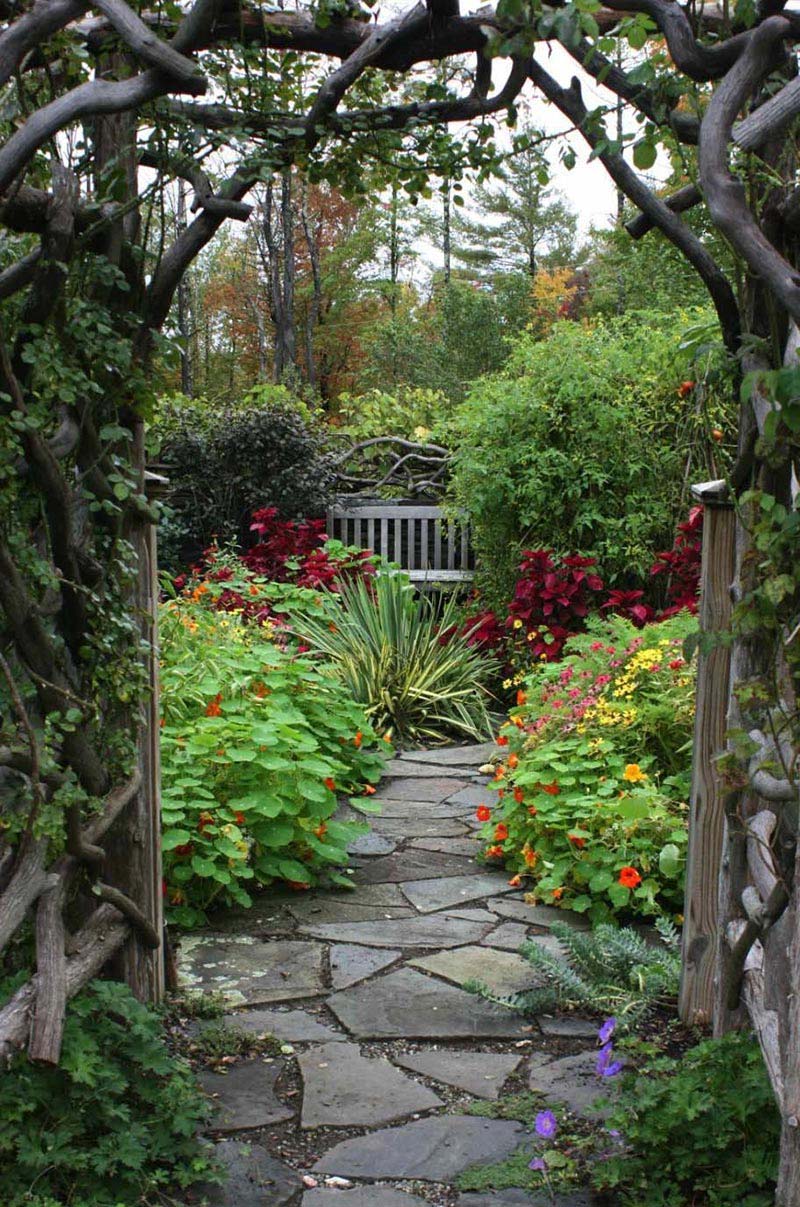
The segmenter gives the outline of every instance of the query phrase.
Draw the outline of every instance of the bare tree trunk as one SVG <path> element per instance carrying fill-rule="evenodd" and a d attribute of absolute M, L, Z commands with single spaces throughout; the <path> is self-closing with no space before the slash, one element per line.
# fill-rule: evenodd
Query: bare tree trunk
<path fill-rule="evenodd" d="M 301 221 L 308 250 L 312 276 L 312 298 L 307 311 L 305 332 L 306 344 L 306 374 L 309 385 L 316 388 L 317 374 L 314 350 L 314 335 L 322 317 L 322 282 L 319 244 L 315 233 L 312 229 L 308 212 L 306 186 L 304 181 L 302 186 L 300 212 Z"/>
<path fill-rule="evenodd" d="M 396 183 L 392 183 L 392 187 L 390 207 L 390 242 L 389 246 L 390 262 L 390 307 L 392 315 L 395 316 L 397 305 L 397 289 L 399 274 L 400 255 L 398 225 L 398 191 Z"/>
<path fill-rule="evenodd" d="M 191 328 L 191 281 L 188 273 L 182 277 L 177 290 L 177 321 L 181 344 L 181 392 L 188 397 L 193 397 L 194 388 L 193 355 Z M 183 182 L 179 181 L 177 185 L 177 219 L 178 233 L 185 229 L 187 224 L 185 190 Z"/>
<path fill-rule="evenodd" d="M 283 240 L 283 322 L 280 337 L 284 343 L 283 360 L 285 369 L 296 368 L 296 347 L 294 317 L 294 302 L 296 271 L 294 237 L 294 220 L 291 169 L 287 168 L 282 175 L 281 204 L 281 220 Z"/>
<path fill-rule="evenodd" d="M 443 242 L 444 276 L 445 285 L 449 285 L 451 277 L 451 181 L 447 177 L 443 191 Z"/>

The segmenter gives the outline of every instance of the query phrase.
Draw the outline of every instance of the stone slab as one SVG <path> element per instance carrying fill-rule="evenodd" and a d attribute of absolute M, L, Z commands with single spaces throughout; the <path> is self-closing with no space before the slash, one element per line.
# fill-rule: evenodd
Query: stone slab
<path fill-rule="evenodd" d="M 467 826 L 451 818 L 427 818 L 421 815 L 411 818 L 379 818 L 374 823 L 373 833 L 394 838 L 435 837 L 464 837 L 468 832 Z"/>
<path fill-rule="evenodd" d="M 504 1083 L 522 1061 L 522 1053 L 487 1053 L 449 1048 L 439 1049 L 433 1048 L 418 1052 L 409 1053 L 394 1057 L 394 1062 L 403 1067 L 481 1098 L 496 1100 Z"/>
<path fill-rule="evenodd" d="M 305 1192 L 301 1207 L 426 1207 L 426 1201 L 415 1195 L 405 1193 L 390 1187 L 373 1184 L 346 1190 L 338 1190 L 319 1188 Z"/>
<path fill-rule="evenodd" d="M 241 1131 L 268 1126 L 291 1118 L 294 1112 L 280 1101 L 274 1091 L 274 1086 L 283 1067 L 279 1062 L 267 1063 L 260 1060 L 250 1060 L 229 1067 L 226 1073 L 203 1071 L 198 1077 L 204 1092 L 213 1098 L 215 1111 L 210 1130 L 224 1133 Z"/>
<path fill-rule="evenodd" d="M 593 1200 L 589 1192 L 577 1191 L 553 1196 L 548 1193 L 515 1188 L 495 1191 L 464 1193 L 457 1198 L 455 1207 L 591 1207 Z"/>
<path fill-rule="evenodd" d="M 242 936 L 191 936 L 182 938 L 178 962 L 181 982 L 189 988 L 222 992 L 232 1004 L 261 1004 L 316 996 L 325 992 L 322 965 L 324 949 L 316 943 L 279 940 L 265 942 Z"/>
<path fill-rule="evenodd" d="M 407 901 L 404 907 L 359 904 L 355 898 L 351 901 L 337 898 L 333 899 L 325 899 L 318 909 L 297 913 L 291 909 L 298 922 L 308 924 L 360 923 L 383 919 L 400 919 L 414 917 L 414 911 Z"/>
<path fill-rule="evenodd" d="M 495 921 L 496 915 L 492 914 L 488 909 L 477 907 L 473 908 L 455 909 L 446 911 L 446 916 L 450 917 L 491 924 Z"/>
<path fill-rule="evenodd" d="M 492 740 L 483 743 L 439 748 L 428 750 L 411 750 L 401 753 L 398 757 L 404 762 L 408 761 L 424 764 L 433 764 L 441 766 L 461 765 L 467 767 L 478 767 L 483 765 L 495 756 L 501 755 L 501 748 Z"/>
<path fill-rule="evenodd" d="M 488 788 L 481 785 L 467 785 L 447 798 L 449 803 L 453 803 L 476 809 L 483 804 L 493 809 L 497 803 L 496 793 Z"/>
<path fill-rule="evenodd" d="M 463 819 L 470 814 L 465 806 L 460 804 L 447 802 L 403 801 L 388 800 L 382 803 L 381 814 L 373 820 L 373 825 L 377 822 L 382 822 L 388 818 L 416 818 L 423 817 L 427 819 L 436 818 Z"/>
<path fill-rule="evenodd" d="M 390 761 L 383 767 L 383 775 L 392 778 L 442 778 L 442 767 L 446 765 L 429 762 L 413 761 L 401 757 Z M 474 768 L 464 765 L 446 763 L 448 777 L 469 779 L 474 773 Z"/>
<path fill-rule="evenodd" d="M 479 946 L 465 946 L 453 951 L 440 951 L 435 954 L 410 961 L 410 966 L 433 974 L 461 986 L 469 981 L 478 981 L 486 985 L 493 994 L 505 996 L 530 988 L 534 983 L 531 967 L 524 959 L 511 953 Z"/>
<path fill-rule="evenodd" d="M 525 1137 L 525 1129 L 517 1122 L 458 1115 L 445 1115 L 412 1122 L 399 1127 L 384 1129 L 343 1141 L 322 1157 L 314 1167 L 314 1172 L 323 1172 L 345 1177 L 378 1178 L 411 1178 L 425 1181 L 450 1182 L 469 1166 L 502 1160 L 517 1148 Z"/>
<path fill-rule="evenodd" d="M 360 836 L 348 845 L 347 850 L 349 855 L 366 857 L 370 858 L 384 856 L 391 854 L 396 850 L 398 844 L 385 834 L 377 834 L 374 829 L 368 833 Z"/>
<path fill-rule="evenodd" d="M 568 923 L 580 929 L 590 929 L 591 924 L 583 915 L 549 906 L 531 905 L 521 899 L 506 899 L 493 902 L 491 908 L 502 917 L 526 923 L 532 926 L 549 929 L 554 921 Z"/>
<path fill-rule="evenodd" d="M 596 1044 L 598 1030 L 600 1025 L 598 1022 L 567 1015 L 561 1015 L 556 1017 L 542 1016 L 537 1016 L 537 1023 L 541 1031 L 545 1036 L 555 1038 L 571 1038 L 590 1041 Z"/>
<path fill-rule="evenodd" d="M 358 1038 L 405 1038 L 412 1039 L 443 1038 L 456 1040 L 466 1038 L 503 1038 L 522 1039 L 530 1036 L 530 1028 L 523 1019 L 506 1010 L 492 1005 L 449 984 L 438 981 L 407 967 L 333 995 L 326 1003 L 343 1025 Z"/>
<path fill-rule="evenodd" d="M 512 891 L 503 875 L 476 872 L 460 878 L 453 877 L 444 879 L 436 878 L 421 879 L 402 883 L 401 888 L 404 895 L 419 912 L 429 913 L 484 898 L 504 894 Z"/>
<path fill-rule="evenodd" d="M 383 1057 L 367 1058 L 362 1055 L 357 1045 L 350 1043 L 330 1043 L 309 1050 L 298 1057 L 304 1087 L 301 1126 L 306 1129 L 328 1126 L 345 1127 L 359 1127 L 379 1125 L 442 1106 L 442 1101 L 429 1089 L 400 1071 Z"/>
<path fill-rule="evenodd" d="M 292 1169 L 271 1157 L 263 1146 L 238 1140 L 223 1140 L 214 1145 L 213 1157 L 228 1174 L 224 1183 L 203 1185 L 183 1192 L 188 1204 L 201 1202 L 209 1207 L 294 1207 L 301 1202 L 303 1187 L 300 1176 Z"/>
<path fill-rule="evenodd" d="M 339 1033 L 325 1025 L 303 1010 L 242 1010 L 226 1014 L 223 1021 L 231 1027 L 259 1036 L 272 1036 L 278 1040 L 290 1043 L 323 1042 L 345 1038 Z"/>
<path fill-rule="evenodd" d="M 323 940 L 383 948 L 451 948 L 461 944 L 478 943 L 487 931 L 487 925 L 461 920 L 454 920 L 443 915 L 417 917 L 400 920 L 377 920 L 365 922 L 325 924 L 306 923 L 299 928 L 305 933 Z"/>
<path fill-rule="evenodd" d="M 357 886 L 391 882 L 396 883 L 429 877 L 446 877 L 471 874 L 475 871 L 476 865 L 474 860 L 461 857 L 411 850 L 406 850 L 380 860 L 371 861 L 359 866 L 354 877 Z"/>
<path fill-rule="evenodd" d="M 411 841 L 408 845 L 410 849 L 472 857 L 476 856 L 480 850 L 480 844 L 473 838 L 438 839 L 418 838 Z"/>
<path fill-rule="evenodd" d="M 537 1053 L 531 1059 L 529 1086 L 532 1091 L 541 1093 L 551 1100 L 563 1103 L 576 1114 L 597 1118 L 597 1112 L 590 1109 L 598 1098 L 612 1096 L 614 1088 L 611 1080 L 598 1077 L 596 1072 L 597 1049 L 572 1056 L 562 1057 L 554 1060 Z"/>
<path fill-rule="evenodd" d="M 529 928 L 521 923 L 507 921 L 499 925 L 482 940 L 482 944 L 488 946 L 508 951 L 518 952 L 520 947 L 528 938 Z"/>
<path fill-rule="evenodd" d="M 373 800 L 380 801 L 387 799 L 427 802 L 439 802 L 451 796 L 466 787 L 465 781 L 454 778 L 436 776 L 430 779 L 404 778 L 395 778 L 381 785 Z"/>
<path fill-rule="evenodd" d="M 351 944 L 336 944 L 330 948 L 330 965 L 332 985 L 335 990 L 344 989 L 365 979 L 391 964 L 401 955 L 400 950 L 383 950 Z"/>

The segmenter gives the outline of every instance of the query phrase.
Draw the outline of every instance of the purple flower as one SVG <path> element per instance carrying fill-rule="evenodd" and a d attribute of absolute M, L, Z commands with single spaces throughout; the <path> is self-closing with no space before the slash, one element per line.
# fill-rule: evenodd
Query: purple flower
<path fill-rule="evenodd" d="M 606 1019 L 598 1031 L 598 1040 L 603 1046 L 610 1040 L 616 1029 L 616 1018 L 612 1016 Z"/>
<path fill-rule="evenodd" d="M 623 1065 L 621 1061 L 613 1060 L 613 1046 L 610 1041 L 601 1048 L 597 1058 L 596 1071 L 597 1075 L 603 1077 L 613 1077 L 621 1072 Z"/>
<path fill-rule="evenodd" d="M 537 1114 L 535 1121 L 535 1129 L 537 1134 L 541 1137 L 546 1138 L 550 1138 L 554 1136 L 557 1130 L 557 1121 L 552 1111 L 548 1110 Z"/>
<path fill-rule="evenodd" d="M 545 1161 L 540 1156 L 530 1161 L 529 1166 L 530 1169 L 540 1172 L 546 1172 L 547 1168 Z"/>

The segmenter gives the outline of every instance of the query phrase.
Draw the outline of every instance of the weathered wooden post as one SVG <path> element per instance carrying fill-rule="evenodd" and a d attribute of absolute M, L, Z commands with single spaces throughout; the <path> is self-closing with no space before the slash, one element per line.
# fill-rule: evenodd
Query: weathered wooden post
<path fill-rule="evenodd" d="M 698 653 L 697 685 L 684 917 L 682 974 L 679 1001 L 679 1015 L 688 1024 L 709 1024 L 712 1019 L 715 969 L 718 940 L 718 889 L 725 817 L 723 792 L 713 759 L 724 750 L 729 691 L 730 655 L 729 647 L 715 647 L 709 654 Z M 732 607 L 730 589 L 734 571 L 735 517 L 724 480 L 694 485 L 692 495 L 704 508 L 699 626 L 705 632 L 721 631 L 729 627 Z"/>
<path fill-rule="evenodd" d="M 118 958 L 117 971 L 140 1000 L 155 1004 L 163 999 L 165 986 L 164 923 L 162 884 L 160 768 L 160 725 L 158 647 L 157 529 L 153 523 L 138 526 L 134 539 L 138 559 L 138 575 L 135 594 L 136 609 L 141 621 L 142 636 L 149 646 L 147 665 L 148 688 L 139 716 L 139 767 L 142 785 L 124 816 L 124 825 L 113 828 L 107 847 L 106 876 L 114 887 L 125 893 L 138 907 L 147 926 L 134 928 L 130 939 Z M 148 471 L 144 477 L 148 501 L 156 501 L 164 494 L 168 480 Z"/>

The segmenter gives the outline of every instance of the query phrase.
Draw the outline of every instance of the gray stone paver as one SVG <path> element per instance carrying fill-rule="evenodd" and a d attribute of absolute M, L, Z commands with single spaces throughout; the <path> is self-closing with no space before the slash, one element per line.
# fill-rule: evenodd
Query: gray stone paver
<path fill-rule="evenodd" d="M 505 878 L 499 874 L 482 873 L 477 870 L 468 876 L 457 878 L 435 878 L 411 881 L 402 883 L 401 888 L 404 895 L 417 910 L 424 913 L 431 913 L 475 900 L 504 894 L 511 891 Z"/>
<path fill-rule="evenodd" d="M 280 1101 L 273 1087 L 284 1067 L 279 1062 L 265 1063 L 257 1058 L 232 1066 L 224 1073 L 204 1071 L 199 1078 L 203 1090 L 213 1099 L 215 1110 L 212 1129 L 219 1132 L 236 1132 L 263 1127 L 291 1118 L 294 1112 Z"/>
<path fill-rule="evenodd" d="M 379 788 L 373 800 L 377 802 L 386 799 L 426 802 L 439 802 L 468 787 L 465 782 L 456 778 L 444 777 L 418 779 L 412 778 L 391 779 Z"/>
<path fill-rule="evenodd" d="M 308 923 L 301 927 L 302 931 L 319 939 L 386 948 L 400 947 L 447 948 L 470 943 L 479 943 L 487 931 L 488 925 L 454 919 L 439 915 L 429 915 L 400 920 L 377 920 L 365 922 L 325 924 Z"/>
<path fill-rule="evenodd" d="M 393 963 L 401 954 L 400 950 L 382 950 L 350 944 L 337 944 L 330 947 L 330 964 L 332 985 L 335 990 L 344 989 L 365 979 Z"/>
<path fill-rule="evenodd" d="M 476 1052 L 470 1049 L 435 1048 L 394 1056 L 394 1063 L 445 1084 L 464 1090 L 478 1097 L 497 1100 L 502 1085 L 515 1070 L 523 1058 L 520 1052 L 508 1053 Z"/>
<path fill-rule="evenodd" d="M 418 762 L 423 764 L 432 763 L 443 767 L 457 764 L 476 768 L 486 764 L 492 757 L 501 755 L 501 749 L 493 740 L 484 743 L 427 750 L 410 750 L 400 754 L 399 758 L 404 761 Z"/>
<path fill-rule="evenodd" d="M 224 1022 L 233 1028 L 258 1036 L 270 1036 L 288 1043 L 321 1042 L 347 1038 L 321 1022 L 303 1010 L 244 1009 L 224 1016 Z"/>
<path fill-rule="evenodd" d="M 308 1050 L 298 1057 L 303 1084 L 302 1128 L 310 1129 L 325 1126 L 348 1127 L 371 1127 L 384 1124 L 442 1106 L 442 1100 L 429 1089 L 393 1066 L 387 1059 L 380 1057 L 367 1058 L 362 1055 L 357 1045 L 350 1043 L 329 1043 Z"/>
<path fill-rule="evenodd" d="M 499 1038 L 522 1039 L 530 1036 L 530 1028 L 523 1019 L 509 1011 L 492 1005 L 452 985 L 407 967 L 333 995 L 327 1004 L 346 1029 L 359 1038 L 457 1039 L 472 1038 Z"/>
<path fill-rule="evenodd" d="M 224 1184 L 212 1184 L 200 1186 L 187 1193 L 186 1204 L 203 1202 L 210 1207 L 292 1207 L 301 1203 L 302 1183 L 300 1175 L 286 1165 L 274 1159 L 262 1145 L 238 1140 L 223 1140 L 214 1145 L 213 1157 L 228 1173 Z"/>
<path fill-rule="evenodd" d="M 454 1090 L 478 1099 L 497 1099 L 510 1076 L 526 1079 L 531 1088 L 583 1115 L 608 1088 L 596 1077 L 596 1027 L 589 1020 L 560 1016 L 534 1022 L 462 990 L 465 981 L 480 980 L 501 997 L 534 985 L 536 972 L 517 953 L 525 938 L 557 953 L 561 950 L 549 930 L 554 919 L 585 925 L 585 920 L 558 909 L 528 905 L 503 875 L 479 864 L 476 807 L 497 802 L 479 768 L 502 752 L 493 742 L 437 750 L 404 752 L 392 761 L 376 797 L 383 813 L 370 816 L 371 831 L 351 844 L 353 891 L 276 892 L 259 897 L 252 912 L 220 920 L 220 933 L 184 939 L 179 962 L 185 985 L 225 991 L 234 1009 L 225 1021 L 256 1035 L 272 1035 L 286 1045 L 283 1058 L 234 1060 L 226 1073 L 208 1072 L 202 1078 L 218 1107 L 211 1132 L 240 1133 L 245 1141 L 253 1129 L 270 1128 L 264 1149 L 259 1134 L 251 1152 L 232 1140 L 216 1146 L 231 1175 L 226 1188 L 206 1190 L 210 1207 L 395 1207 L 423 1207 L 425 1200 L 404 1185 L 409 1178 L 431 1183 L 436 1202 L 467 1166 L 500 1160 L 531 1138 L 529 1129 L 515 1122 L 461 1114 L 442 1103 Z M 269 1154 L 269 1140 L 288 1131 L 290 1152 L 300 1129 L 368 1129 L 331 1145 L 313 1168 L 321 1184 L 312 1188 Z M 506 1190 L 457 1194 L 456 1207 L 538 1207 L 547 1201 L 539 1192 Z M 557 1207 L 585 1207 L 582 1192 L 557 1198 Z M 560 1041 L 557 1051 L 540 1051 L 543 1037 Z M 370 1181 L 349 1188 L 341 1179 Z M 290 1063 L 296 1068 L 278 1083 L 278 1078 Z M 352 813 L 342 802 L 341 817 Z"/>
<path fill-rule="evenodd" d="M 411 960 L 409 966 L 426 971 L 459 985 L 472 981 L 478 981 L 486 985 L 491 992 L 499 996 L 515 993 L 531 988 L 535 981 L 535 976 L 529 964 L 518 955 L 504 951 L 476 946 L 467 946 L 452 950 L 441 950 L 432 955 Z"/>
<path fill-rule="evenodd" d="M 179 961 L 179 971 L 183 984 L 189 988 L 223 992 L 231 1004 L 262 1004 L 322 995 L 325 991 L 322 975 L 324 947 L 318 943 L 277 940 L 265 943 L 247 937 L 215 936 L 193 936 L 183 940 Z"/>
<path fill-rule="evenodd" d="M 314 1167 L 314 1171 L 325 1172 L 345 1177 L 376 1178 L 414 1178 L 427 1181 L 449 1182 L 468 1166 L 501 1160 L 515 1150 L 526 1136 L 525 1130 L 519 1123 L 460 1115 L 448 1115 L 412 1122 L 396 1128 L 385 1129 L 341 1142 L 322 1157 Z"/>
<path fill-rule="evenodd" d="M 372 1185 L 343 1190 L 318 1188 L 307 1191 L 303 1198 L 302 1207 L 425 1207 L 426 1201 L 416 1196 L 390 1187 L 371 1184 Z"/>

